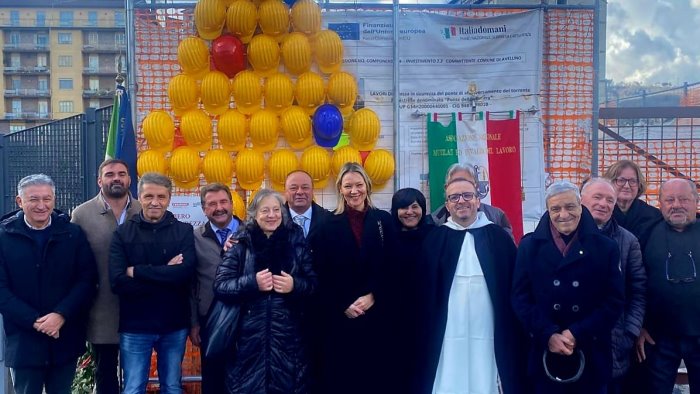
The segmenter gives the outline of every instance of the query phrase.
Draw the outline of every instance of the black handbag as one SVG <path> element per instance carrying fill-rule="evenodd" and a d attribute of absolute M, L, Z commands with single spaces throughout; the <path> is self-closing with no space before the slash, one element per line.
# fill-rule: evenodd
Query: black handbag
<path fill-rule="evenodd" d="M 233 350 L 234 348 L 240 314 L 240 306 L 225 303 L 219 300 L 215 300 L 207 317 L 205 329 L 206 333 L 203 336 L 203 345 L 202 350 L 204 353 L 205 358 L 215 358 Z"/>

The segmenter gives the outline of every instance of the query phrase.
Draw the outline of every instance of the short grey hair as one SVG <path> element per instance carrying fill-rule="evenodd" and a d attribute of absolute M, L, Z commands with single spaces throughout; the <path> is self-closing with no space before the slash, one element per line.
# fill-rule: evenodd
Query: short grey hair
<path fill-rule="evenodd" d="M 617 193 L 612 183 L 609 179 L 601 177 L 591 177 L 584 182 L 580 190 L 582 196 L 589 187 L 594 184 L 604 184 L 608 185 L 611 189 L 616 201 L 617 199 Z"/>
<path fill-rule="evenodd" d="M 25 177 L 20 180 L 17 185 L 17 190 L 18 196 L 22 197 L 24 191 L 27 187 L 34 186 L 47 186 L 51 187 L 53 193 L 55 196 L 55 184 L 53 180 L 47 175 L 41 173 L 37 174 L 32 174 Z"/>
<path fill-rule="evenodd" d="M 670 182 L 675 181 L 686 181 L 689 186 L 694 197 L 696 202 L 700 199 L 700 197 L 697 189 L 697 185 L 692 180 L 684 178 L 672 178 L 663 182 L 659 190 L 659 199 L 661 199 L 663 195 L 663 190 L 665 185 Z"/>
<path fill-rule="evenodd" d="M 283 197 L 280 193 L 270 189 L 263 188 L 257 191 L 254 196 L 253 199 L 249 204 L 247 210 L 247 221 L 249 225 L 255 223 L 257 212 L 261 203 L 264 198 L 271 196 L 273 197 L 279 202 L 282 216 L 282 225 L 287 225 L 290 219 L 288 211 L 285 205 L 285 201 Z"/>
<path fill-rule="evenodd" d="M 454 173 L 462 171 L 468 172 L 475 182 L 477 178 L 474 165 L 470 163 L 455 163 L 448 167 L 445 178 L 445 185 L 446 187 L 452 177 L 453 177 Z"/>
<path fill-rule="evenodd" d="M 576 200 L 579 205 L 581 202 L 581 194 L 578 187 L 569 181 L 563 180 L 559 180 L 552 183 L 546 190 L 545 195 L 545 201 L 547 206 L 549 199 L 557 195 L 568 192 L 574 192 Z"/>
<path fill-rule="evenodd" d="M 147 172 L 142 175 L 138 182 L 138 193 L 141 194 L 143 190 L 144 184 L 152 184 L 165 187 L 168 191 L 169 195 L 173 194 L 172 193 L 172 181 L 167 177 L 161 174 L 153 172 Z"/>

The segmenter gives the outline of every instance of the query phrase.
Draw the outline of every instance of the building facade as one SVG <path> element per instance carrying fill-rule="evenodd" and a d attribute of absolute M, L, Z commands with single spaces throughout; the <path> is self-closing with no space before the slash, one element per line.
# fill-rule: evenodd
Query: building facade
<path fill-rule="evenodd" d="M 5 0 L 0 3 L 0 42 L 2 46 L 0 61 L 3 65 L 0 83 L 0 133 L 8 133 L 81 113 L 88 107 L 100 108 L 112 104 L 116 72 L 126 73 L 126 49 L 125 12 L 123 0 Z"/>

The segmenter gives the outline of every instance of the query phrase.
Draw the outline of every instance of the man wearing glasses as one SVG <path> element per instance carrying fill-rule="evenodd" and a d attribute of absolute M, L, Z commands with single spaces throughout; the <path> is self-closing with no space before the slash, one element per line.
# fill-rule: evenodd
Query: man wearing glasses
<path fill-rule="evenodd" d="M 637 342 L 637 353 L 640 360 L 646 360 L 650 393 L 672 393 L 681 358 L 685 362 L 692 391 L 700 378 L 700 283 L 697 279 L 697 268 L 695 257 L 700 255 L 700 227 L 697 223 L 698 192 L 695 184 L 690 180 L 679 178 L 673 178 L 662 184 L 659 195 L 660 207 L 664 220 L 652 229 L 649 241 L 644 250 L 644 259 L 648 276 L 648 292 L 645 325 Z"/>
<path fill-rule="evenodd" d="M 424 265 L 418 269 L 422 277 L 417 285 L 419 294 L 418 321 L 425 325 L 418 328 L 421 340 L 418 360 L 423 364 L 418 369 L 422 374 L 415 386 L 420 393 L 451 393 L 502 392 L 507 394 L 528 392 L 524 371 L 526 337 L 510 305 L 510 292 L 516 253 L 515 245 L 506 231 L 489 220 L 479 208 L 480 202 L 475 183 L 465 178 L 454 178 L 447 183 L 445 205 L 450 214 L 446 222 L 434 230 L 425 238 L 421 261 Z"/>

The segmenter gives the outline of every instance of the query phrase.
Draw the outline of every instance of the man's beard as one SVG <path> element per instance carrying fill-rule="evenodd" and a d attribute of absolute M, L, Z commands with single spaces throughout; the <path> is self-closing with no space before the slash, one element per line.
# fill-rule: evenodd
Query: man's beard
<path fill-rule="evenodd" d="M 103 186 L 102 191 L 105 196 L 112 198 L 123 198 L 128 193 L 128 189 L 125 184 L 117 183 L 107 185 Z"/>

